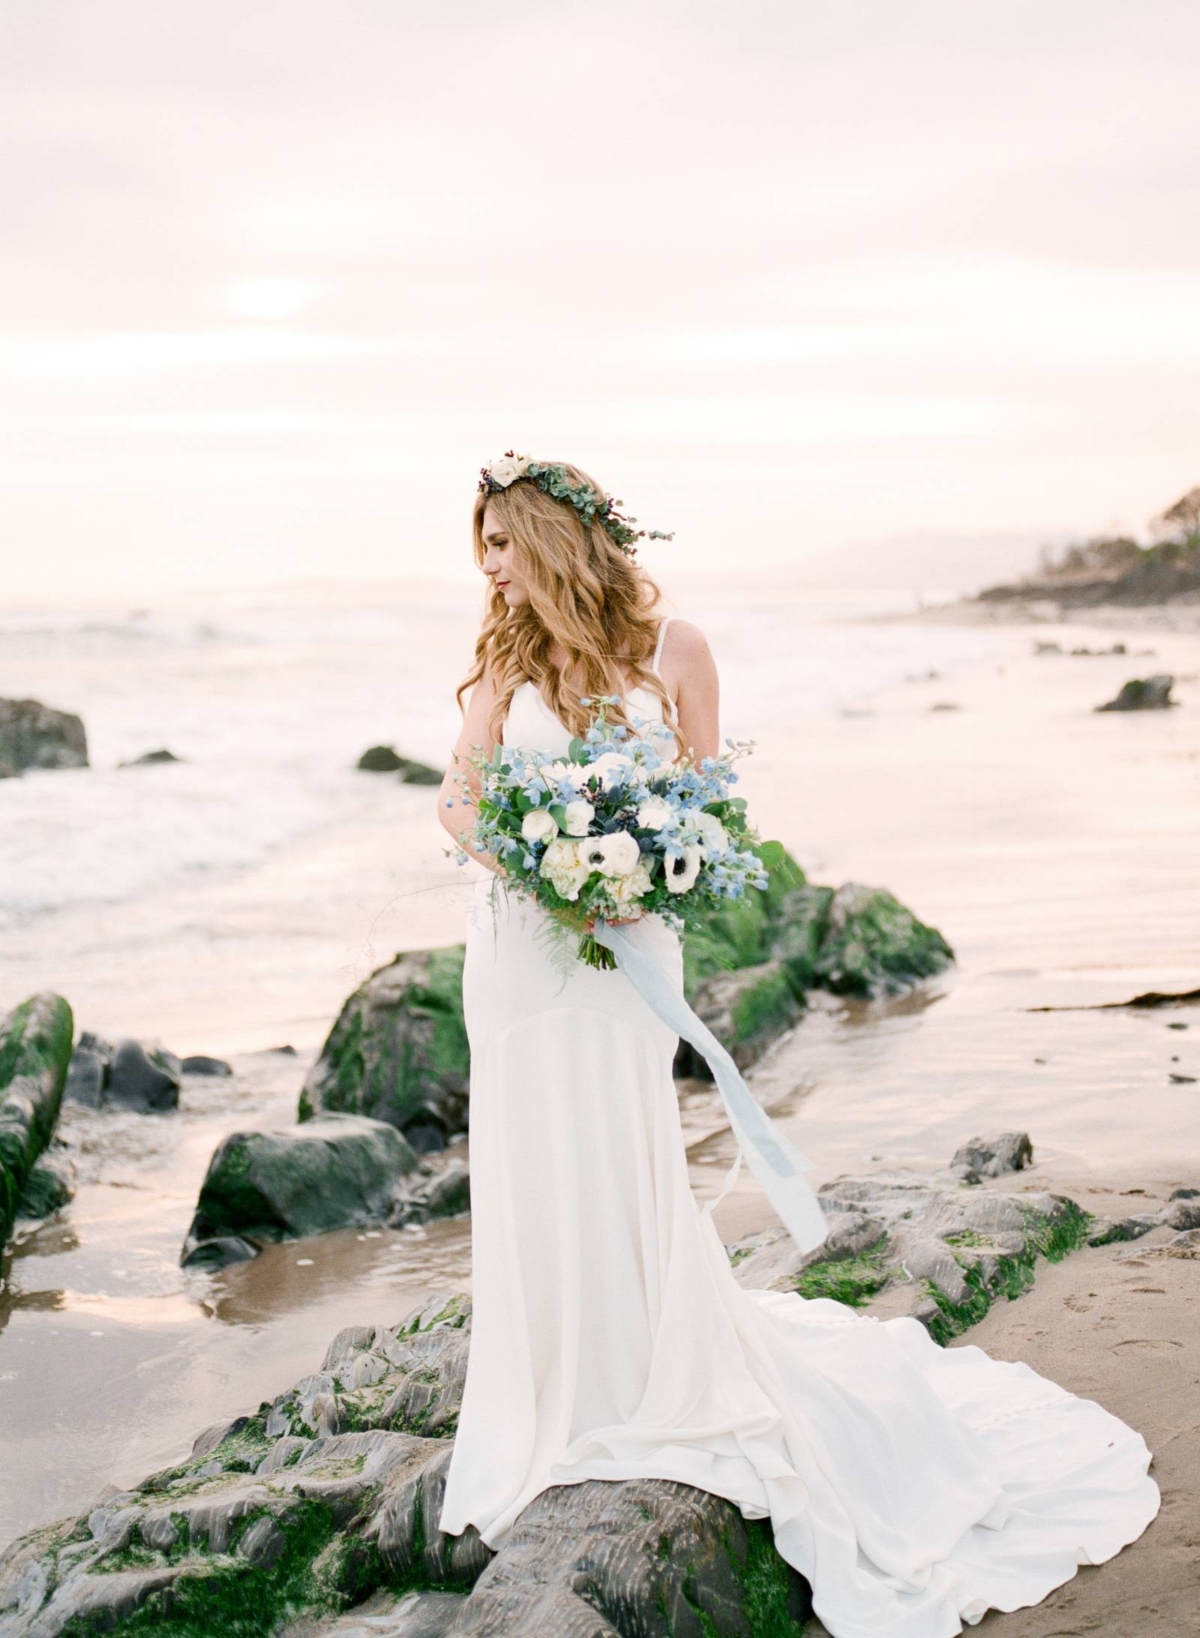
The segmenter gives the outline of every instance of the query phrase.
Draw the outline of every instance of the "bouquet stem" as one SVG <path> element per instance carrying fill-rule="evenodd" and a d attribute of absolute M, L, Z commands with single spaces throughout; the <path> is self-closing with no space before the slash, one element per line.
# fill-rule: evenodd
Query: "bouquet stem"
<path fill-rule="evenodd" d="M 596 940 L 593 934 L 587 932 L 581 938 L 578 950 L 579 958 L 586 964 L 601 970 L 614 970 L 617 964 L 615 957 L 610 949 Z"/>

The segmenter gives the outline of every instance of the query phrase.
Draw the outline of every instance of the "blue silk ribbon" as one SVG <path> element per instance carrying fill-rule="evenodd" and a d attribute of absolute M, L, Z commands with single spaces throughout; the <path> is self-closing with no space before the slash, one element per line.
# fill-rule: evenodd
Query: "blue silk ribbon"
<path fill-rule="evenodd" d="M 780 1131 L 752 1095 L 731 1056 L 696 1014 L 657 963 L 634 945 L 623 928 L 597 920 L 592 931 L 596 940 L 611 950 L 619 967 L 662 1023 L 703 1054 L 710 1067 L 740 1152 L 718 1195 L 705 1209 L 709 1214 L 734 1184 L 743 1157 L 800 1251 L 810 1251 L 826 1238 L 826 1221 L 817 1197 L 803 1175 L 813 1165 Z"/>

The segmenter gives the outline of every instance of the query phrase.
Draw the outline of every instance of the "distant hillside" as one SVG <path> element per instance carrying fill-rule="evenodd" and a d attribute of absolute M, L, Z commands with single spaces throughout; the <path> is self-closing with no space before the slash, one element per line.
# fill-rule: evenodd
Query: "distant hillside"
<path fill-rule="evenodd" d="M 971 595 L 998 579 L 1020 576 L 1033 569 L 1044 536 L 1010 533 L 955 534 L 947 532 L 911 532 L 825 549 L 796 561 L 788 577 L 796 586 L 818 590 L 839 590 L 852 587 L 868 591 L 901 591 L 917 596 Z"/>
<path fill-rule="evenodd" d="M 1090 607 L 1106 604 L 1134 607 L 1200 600 L 1200 489 L 1197 485 L 1152 522 L 1151 530 L 1162 538 L 1147 547 L 1127 536 L 1099 537 L 1064 547 L 1056 552 L 1044 551 L 1038 571 L 1014 582 L 992 585 L 981 591 L 973 601 L 995 605 L 1040 599 L 1054 601 L 1065 607 Z"/>

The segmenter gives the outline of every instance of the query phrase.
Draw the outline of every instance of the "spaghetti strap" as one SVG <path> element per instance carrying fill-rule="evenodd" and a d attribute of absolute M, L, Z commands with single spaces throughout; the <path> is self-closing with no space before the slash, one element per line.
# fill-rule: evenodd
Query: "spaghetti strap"
<path fill-rule="evenodd" d="M 658 674 L 663 649 L 665 634 L 673 616 L 665 616 L 660 623 L 656 645 L 650 669 L 654 674 Z"/>

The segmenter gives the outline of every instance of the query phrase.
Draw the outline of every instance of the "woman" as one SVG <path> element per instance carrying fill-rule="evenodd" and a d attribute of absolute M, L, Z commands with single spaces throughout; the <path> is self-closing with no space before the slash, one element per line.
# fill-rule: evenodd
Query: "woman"
<path fill-rule="evenodd" d="M 462 1412 L 439 1526 L 454 1535 L 471 1523 L 497 1548 L 526 1504 L 545 1487 L 591 1479 L 670 1478 L 728 1498 L 748 1517 L 770 1517 L 777 1548 L 811 1583 L 816 1611 L 834 1638 L 943 1638 L 987 1611 L 1035 1604 L 1083 1564 L 1104 1561 L 1141 1533 L 1159 1506 L 1144 1440 L 1092 1402 L 1074 1398 L 1024 1365 L 992 1361 L 975 1346 L 942 1351 L 910 1317 L 881 1322 L 829 1300 L 741 1289 L 709 1215 L 697 1208 L 690 1187 L 671 1068 L 676 1042 L 623 974 L 561 961 L 541 910 L 481 874 L 470 913 L 463 996 L 470 1043 L 474 1320 Z M 522 745 L 560 756 L 589 718 L 580 696 L 622 695 L 616 720 L 660 716 L 697 758 L 717 751 L 717 674 L 703 634 L 684 620 L 658 618 L 658 590 L 633 558 L 635 534 L 584 472 L 509 457 L 484 472 L 474 514 L 475 556 L 491 587 L 473 668 L 459 691 L 472 690 L 454 757 L 460 772 L 471 746 Z M 681 985 L 680 941 L 657 916 L 630 922 L 625 931 Z M 439 799 L 442 821 L 458 840 L 466 814 L 451 770 Z"/>

